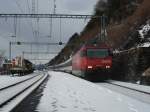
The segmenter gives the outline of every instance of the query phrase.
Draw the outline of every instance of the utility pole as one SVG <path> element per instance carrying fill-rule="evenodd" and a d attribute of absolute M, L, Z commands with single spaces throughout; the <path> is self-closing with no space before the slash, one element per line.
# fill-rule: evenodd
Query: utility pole
<path fill-rule="evenodd" d="M 9 42 L 9 58 L 11 61 L 11 42 Z"/>
<path fill-rule="evenodd" d="M 21 63 L 21 67 L 25 68 L 24 67 L 24 50 L 22 53 Z"/>

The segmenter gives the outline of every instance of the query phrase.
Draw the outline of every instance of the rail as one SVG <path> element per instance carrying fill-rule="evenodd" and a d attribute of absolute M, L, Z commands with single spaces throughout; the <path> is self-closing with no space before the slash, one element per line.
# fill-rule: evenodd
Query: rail
<path fill-rule="evenodd" d="M 27 96 L 25 96 L 21 94 L 23 94 L 34 86 L 36 87 L 32 90 L 34 91 L 48 76 L 46 73 L 46 75 L 44 74 L 42 75 L 38 75 L 27 79 L 23 81 L 21 81 L 17 83 L 4 88 L 1 88 L 0 93 L 0 97 L 4 99 L 1 99 L 0 104 L 0 112 L 4 112 L 6 107 L 9 105 L 13 106 L 11 105 L 13 105 L 13 100 L 18 99 L 16 98 L 20 96 L 22 95 L 23 99 Z M 9 109 L 9 112 L 11 108 L 12 109 L 17 106 L 20 103 L 17 103 L 17 105 L 15 105 Z M 29 94 L 32 92 L 31 90 Z M 35 86 L 36 85 L 38 86 Z"/>
<path fill-rule="evenodd" d="M 106 81 L 107 83 L 113 85 L 117 86 L 131 90 L 135 91 L 146 94 L 150 95 L 150 91 L 143 90 L 142 89 L 138 89 L 134 87 L 131 87 L 123 85 L 118 83 L 119 84 L 115 83 L 114 83 L 110 81 Z M 143 88 L 143 85 L 136 85 L 138 86 L 142 86 Z M 147 87 L 146 85 L 145 87 Z M 150 88 L 148 89 L 150 90 Z M 127 84 L 128 84 L 128 83 L 127 82 Z M 133 83 L 133 85 L 134 85 L 134 84 Z"/>

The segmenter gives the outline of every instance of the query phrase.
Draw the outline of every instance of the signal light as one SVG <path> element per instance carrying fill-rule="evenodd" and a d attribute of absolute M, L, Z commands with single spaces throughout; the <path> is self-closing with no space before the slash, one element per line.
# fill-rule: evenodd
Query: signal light
<path fill-rule="evenodd" d="M 18 40 L 17 45 L 21 45 L 21 41 L 20 43 Z"/>
<path fill-rule="evenodd" d="M 62 45 L 64 43 L 60 42 L 59 41 L 59 45 Z"/>
<path fill-rule="evenodd" d="M 92 66 L 88 66 L 88 69 L 92 69 L 93 67 Z"/>
<path fill-rule="evenodd" d="M 110 68 L 110 66 L 106 66 L 106 68 Z"/>

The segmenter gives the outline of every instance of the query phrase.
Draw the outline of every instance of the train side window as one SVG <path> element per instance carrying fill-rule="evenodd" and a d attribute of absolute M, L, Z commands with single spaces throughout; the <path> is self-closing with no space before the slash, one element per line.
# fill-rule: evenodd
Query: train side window
<path fill-rule="evenodd" d="M 81 51 L 80 54 L 81 57 L 85 57 L 86 55 L 86 51 Z"/>

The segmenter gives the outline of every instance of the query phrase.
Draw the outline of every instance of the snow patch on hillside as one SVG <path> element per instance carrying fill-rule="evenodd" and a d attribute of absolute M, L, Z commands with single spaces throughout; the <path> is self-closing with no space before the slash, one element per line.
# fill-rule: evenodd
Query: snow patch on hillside
<path fill-rule="evenodd" d="M 138 47 L 150 47 L 150 35 L 149 37 L 150 33 L 150 20 L 148 20 L 145 25 L 143 25 L 141 29 L 137 32 L 139 32 L 139 37 L 141 40 L 140 41 L 140 45 L 139 43 Z"/>
<path fill-rule="evenodd" d="M 145 38 L 145 34 L 146 36 L 150 30 L 150 26 L 149 23 L 147 24 L 140 30 L 139 29 L 140 38 L 144 39 Z"/>
<path fill-rule="evenodd" d="M 144 43 L 138 46 L 139 47 L 150 47 L 150 42 L 145 42 L 147 43 Z"/>

